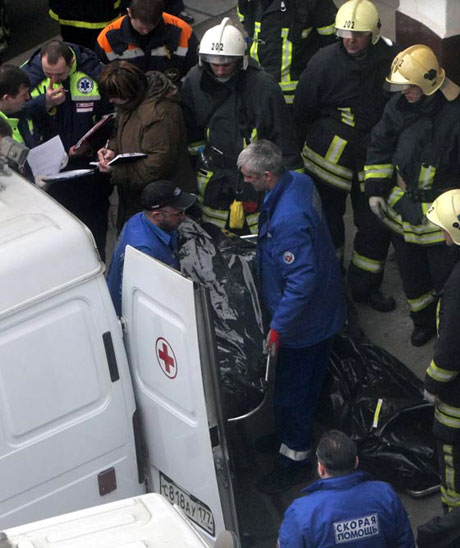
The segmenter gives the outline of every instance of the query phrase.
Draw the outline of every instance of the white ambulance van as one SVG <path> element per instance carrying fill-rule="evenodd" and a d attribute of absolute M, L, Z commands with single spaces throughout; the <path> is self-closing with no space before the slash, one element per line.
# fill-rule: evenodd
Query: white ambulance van
<path fill-rule="evenodd" d="M 0 177 L 0 529 L 150 492 L 158 492 L 177 505 L 211 543 L 224 529 L 239 533 L 220 403 L 220 391 L 210 308 L 206 292 L 179 273 L 130 247 L 126 253 L 123 295 L 123 326 L 116 316 L 104 278 L 104 270 L 91 235 L 84 225 L 39 189 L 14 173 Z"/>
<path fill-rule="evenodd" d="M 12 528 L 0 533 L 0 548 L 7 548 L 172 548 L 234 548 L 238 542 L 230 532 L 221 533 L 215 543 L 211 544 L 199 534 L 199 530 L 189 521 L 177 506 L 170 504 L 161 494 L 147 494 L 70 513 Z"/>

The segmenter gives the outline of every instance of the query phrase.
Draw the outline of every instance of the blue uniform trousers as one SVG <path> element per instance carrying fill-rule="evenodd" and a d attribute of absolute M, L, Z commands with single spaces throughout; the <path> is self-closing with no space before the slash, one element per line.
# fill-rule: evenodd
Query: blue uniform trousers
<path fill-rule="evenodd" d="M 279 348 L 275 385 L 275 399 L 274 404 L 276 426 L 279 440 L 293 452 L 286 456 L 294 460 L 303 460 L 309 457 L 301 454 L 310 451 L 312 443 L 312 426 L 313 418 L 320 395 L 327 368 L 332 339 L 328 338 L 312 346 L 300 348 Z"/>

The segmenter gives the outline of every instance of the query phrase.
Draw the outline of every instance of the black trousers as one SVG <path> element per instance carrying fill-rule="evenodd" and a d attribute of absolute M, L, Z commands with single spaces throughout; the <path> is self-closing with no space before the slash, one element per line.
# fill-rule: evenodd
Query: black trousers
<path fill-rule="evenodd" d="M 435 325 L 437 296 L 442 289 L 459 257 L 456 249 L 448 247 L 445 243 L 429 246 L 407 243 L 401 235 L 392 232 L 392 241 L 404 291 L 408 300 L 411 310 L 410 315 L 415 326 L 430 326 Z"/>
<path fill-rule="evenodd" d="M 184 11 L 184 4 L 183 0 L 165 0 L 164 2 L 165 10 L 166 12 L 176 16 L 179 16 L 182 11 Z"/>
<path fill-rule="evenodd" d="M 101 259 L 105 262 L 105 249 L 108 224 L 109 197 L 112 190 L 112 186 L 109 182 L 109 176 L 99 173 L 95 173 L 90 175 L 65 181 L 61 181 L 53 184 L 49 187 L 48 194 L 51 196 L 83 222 L 91 231 L 94 237 Z"/>
<path fill-rule="evenodd" d="M 378 290 L 382 282 L 385 262 L 391 240 L 391 234 L 376 216 L 371 211 L 368 204 L 368 199 L 360 189 L 357 181 L 352 184 L 351 197 L 353 212 L 353 220 L 357 230 L 354 238 L 352 259 L 348 271 L 348 283 L 353 294 L 365 295 L 370 294 Z M 343 261 L 343 253 L 345 242 L 345 230 L 344 217 L 346 206 L 347 192 L 319 181 L 315 180 L 316 185 L 322 200 L 323 209 L 334 245 L 339 259 Z"/>
<path fill-rule="evenodd" d="M 99 34 L 102 30 L 102 28 L 96 29 L 91 29 L 78 27 L 67 25 L 60 25 L 60 29 L 61 35 L 64 41 L 72 43 L 83 46 L 92 50 L 94 49 L 96 44 L 97 38 Z"/>

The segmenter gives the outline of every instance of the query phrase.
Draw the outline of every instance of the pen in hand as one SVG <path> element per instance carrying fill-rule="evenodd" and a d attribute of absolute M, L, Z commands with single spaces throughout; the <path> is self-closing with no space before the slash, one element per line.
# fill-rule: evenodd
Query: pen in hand
<path fill-rule="evenodd" d="M 102 151 L 101 157 L 102 155 L 102 160 L 104 163 L 110 160 L 111 158 L 111 156 L 109 146 L 109 139 L 107 139 L 107 140 L 104 147 L 103 146 L 101 153 Z"/>
<path fill-rule="evenodd" d="M 109 147 L 109 141 L 108 139 L 104 147 L 100 148 L 98 152 L 99 171 L 106 173 L 110 173 L 112 168 L 107 164 L 112 160 L 115 155 L 113 151 Z"/>

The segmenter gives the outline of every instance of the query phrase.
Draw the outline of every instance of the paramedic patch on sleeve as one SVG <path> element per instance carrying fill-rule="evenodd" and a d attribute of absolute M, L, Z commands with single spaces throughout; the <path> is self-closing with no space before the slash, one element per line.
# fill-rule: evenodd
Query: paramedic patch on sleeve
<path fill-rule="evenodd" d="M 333 523 L 335 539 L 335 543 L 338 544 L 345 543 L 378 535 L 379 533 L 379 522 L 378 515 L 376 513 L 369 515 L 355 518 L 350 520 Z"/>
<path fill-rule="evenodd" d="M 283 261 L 287 264 L 292 264 L 295 260 L 295 256 L 291 251 L 287 251 L 283 253 Z"/>
<path fill-rule="evenodd" d="M 77 89 L 80 93 L 85 94 L 89 94 L 93 91 L 94 85 L 93 81 L 87 77 L 82 77 L 78 80 L 77 85 Z"/>

